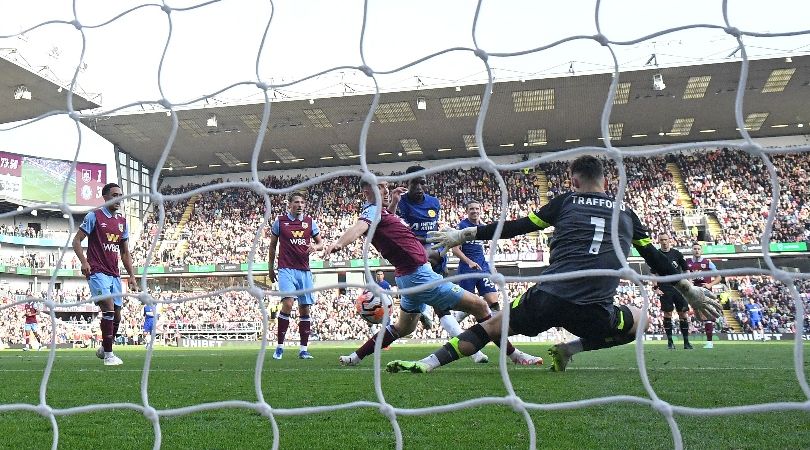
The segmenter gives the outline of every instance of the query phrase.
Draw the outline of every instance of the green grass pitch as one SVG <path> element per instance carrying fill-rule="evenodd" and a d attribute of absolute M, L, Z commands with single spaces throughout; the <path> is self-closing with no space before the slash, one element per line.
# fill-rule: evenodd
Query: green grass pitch
<path fill-rule="evenodd" d="M 702 408 L 776 402 L 808 402 L 795 377 L 791 343 L 717 343 L 713 351 L 704 349 L 667 351 L 662 342 L 644 344 L 650 383 L 661 398 L 671 404 Z M 149 402 L 158 410 L 226 400 L 257 401 L 254 383 L 257 348 L 189 349 L 157 348 L 149 378 Z M 569 449 L 672 449 L 673 441 L 664 417 L 648 405 L 613 403 L 592 407 L 530 413 L 537 432 L 538 448 Z M 340 367 L 336 357 L 352 350 L 315 342 L 310 348 L 315 360 L 298 360 L 296 348 L 288 348 L 282 361 L 273 360 L 268 350 L 261 379 L 265 400 L 274 408 L 312 407 L 363 400 L 376 401 L 373 384 L 373 358 L 367 358 L 360 367 Z M 577 355 L 566 373 L 552 373 L 545 367 L 512 367 L 508 369 L 515 391 L 525 402 L 540 403 L 565 402 L 614 395 L 646 396 L 636 364 L 633 345 Z M 398 417 L 406 449 L 528 449 L 528 428 L 522 416 L 507 406 L 491 405 L 470 408 L 449 413 Z M 59 350 L 47 388 L 47 403 L 55 408 L 117 402 L 141 403 L 140 384 L 145 353 L 144 348 L 117 348 L 126 365 L 105 368 L 91 350 Z M 810 410 L 774 412 L 715 417 L 676 415 L 686 449 L 798 449 L 810 447 Z M 395 448 L 391 423 L 375 408 L 359 408 L 300 416 L 276 417 L 280 431 L 280 448 L 313 449 Z M 466 359 L 426 375 L 381 373 L 385 399 L 397 408 L 421 408 L 487 396 L 507 395 L 496 362 L 478 366 Z M 271 448 L 274 440 L 269 419 L 246 409 L 220 409 L 160 419 L 164 449 L 230 449 Z M 148 449 L 154 445 L 152 426 L 139 411 L 118 410 L 58 416 L 60 449 L 95 448 Z M 1 351 L 0 360 L 0 404 L 19 403 L 36 404 L 48 352 Z M 30 412 L 1 412 L 0 417 L 0 448 L 50 448 L 52 433 L 47 418 Z M 382 354 L 382 360 L 420 358 L 436 346 L 395 346 Z M 519 348 L 543 355 L 547 346 L 519 344 Z M 494 361 L 498 350 L 490 346 L 485 350 Z M 808 373 L 808 354 L 806 350 L 804 373 Z"/>
<path fill-rule="evenodd" d="M 26 199 L 47 202 L 61 202 L 63 185 L 63 180 L 59 180 L 48 174 L 39 168 L 29 164 L 23 164 L 22 169 L 22 176 L 23 182 L 22 186 L 23 196 Z M 68 204 L 76 204 L 76 186 L 75 181 L 71 180 L 68 187 L 66 200 Z"/>

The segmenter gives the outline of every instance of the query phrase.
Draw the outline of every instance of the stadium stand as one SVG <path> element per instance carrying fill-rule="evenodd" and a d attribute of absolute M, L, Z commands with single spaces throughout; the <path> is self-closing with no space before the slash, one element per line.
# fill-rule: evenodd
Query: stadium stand
<path fill-rule="evenodd" d="M 796 328 L 796 310 L 794 302 L 785 286 L 769 277 L 757 276 L 729 278 L 729 286 L 740 293 L 740 297 L 731 302 L 731 309 L 738 321 L 742 324 L 744 332 L 748 333 L 752 332 L 749 315 L 744 307 L 752 298 L 763 307 L 762 320 L 763 328 L 766 333 L 794 333 Z M 805 315 L 804 319 L 805 329 L 810 323 L 810 293 L 810 281 L 806 280 L 797 281 L 797 287 L 800 297 L 805 304 Z"/>
<path fill-rule="evenodd" d="M 181 253 L 168 251 L 162 245 L 155 253 L 151 263 L 198 264 L 223 263 L 241 263 L 246 261 L 257 229 L 263 219 L 264 200 L 251 191 L 240 189 L 224 189 L 203 194 L 196 202 L 190 217 L 179 234 L 189 250 Z M 440 222 L 455 226 L 464 216 L 464 204 L 467 200 L 480 199 L 485 217 L 493 220 L 499 213 L 499 201 L 496 195 L 497 187 L 492 175 L 478 169 L 470 169 L 439 173 L 431 177 L 429 190 L 443 201 Z M 351 225 L 361 206 L 360 198 L 355 195 L 358 177 L 340 177 L 310 187 L 307 193 L 309 200 L 307 210 L 321 225 L 324 240 L 336 239 L 340 232 Z M 508 172 L 503 174 L 510 191 L 508 218 L 513 219 L 527 214 L 536 207 L 536 193 L 527 186 L 533 185 L 528 174 L 521 172 Z M 518 253 L 535 253 L 542 248 L 542 238 L 538 236 L 522 236 L 509 241 L 499 241 L 498 255 L 505 259 L 517 259 Z M 133 256 L 136 264 L 142 264 L 157 222 L 154 214 L 147 219 L 142 238 L 134 245 Z M 269 176 L 262 181 L 271 188 L 284 188 L 304 181 L 303 177 L 285 177 Z M 362 253 L 362 242 L 356 243 L 331 256 L 331 260 L 346 260 L 360 257 Z M 176 230 L 180 220 L 180 205 L 176 204 L 166 210 L 166 230 Z M 284 201 L 282 196 L 270 196 L 274 209 L 271 220 L 282 212 Z M 265 234 L 257 250 L 258 260 L 266 259 L 268 238 Z M 203 185 L 187 185 L 165 190 L 164 195 L 197 189 Z M 369 257 L 380 257 L 372 247 Z M 170 235 L 173 231 L 164 231 L 163 239 Z"/>
<path fill-rule="evenodd" d="M 715 216 L 721 232 L 711 240 L 718 244 L 758 244 L 763 233 L 771 197 L 771 188 L 764 162 L 746 153 L 724 149 L 718 150 L 697 156 L 683 154 L 675 156 L 679 166 L 686 177 L 685 181 L 695 207 Z M 810 236 L 810 207 L 807 203 L 808 183 L 807 172 L 810 167 L 810 159 L 807 154 L 795 155 L 776 155 L 772 158 L 781 182 L 778 209 L 771 240 L 778 242 L 790 242 L 807 241 Z"/>
<path fill-rule="evenodd" d="M 685 177 L 684 182 L 693 202 L 691 206 L 717 220 L 720 231 L 712 234 L 710 242 L 717 244 L 758 244 L 764 228 L 771 191 L 762 163 L 745 154 L 720 148 L 703 158 L 683 154 L 672 156 Z M 208 263 L 245 262 L 256 229 L 262 220 L 263 201 L 251 191 L 229 189 L 204 194 L 194 207 L 194 212 L 182 233 L 192 250 L 173 259 L 165 252 L 156 254 L 153 263 L 201 264 Z M 676 219 L 685 213 L 672 174 L 667 168 L 667 159 L 663 157 L 625 159 L 628 181 L 626 199 L 651 231 L 671 231 L 677 246 L 688 246 L 694 238 Z M 803 155 L 774 156 L 774 162 L 783 184 L 772 240 L 779 242 L 810 241 L 810 205 L 807 200 L 810 189 L 810 157 Z M 429 181 L 430 192 L 442 200 L 441 222 L 452 225 L 464 217 L 463 203 L 471 199 L 480 199 L 485 218 L 492 220 L 500 213 L 496 183 L 491 174 L 479 169 L 459 170 L 434 174 Z M 334 238 L 333 231 L 348 228 L 361 203 L 352 193 L 357 179 L 341 177 L 308 188 L 309 212 L 324 225 L 326 239 Z M 502 173 L 509 191 L 509 219 L 525 215 L 539 206 L 538 193 L 541 189 L 531 170 Z M 571 189 L 564 162 L 542 163 L 538 168 L 547 179 L 547 196 L 556 196 Z M 498 252 L 505 260 L 511 255 L 541 251 L 544 239 L 539 235 L 498 242 Z M 302 177 L 282 177 L 270 176 L 263 181 L 268 187 L 281 188 L 303 181 Z M 167 230 L 176 230 L 183 204 L 167 209 Z M 359 258 L 362 245 L 356 244 L 331 257 L 335 260 Z M 140 239 L 134 252 L 136 263 L 142 263 L 149 240 Z M 613 164 L 609 163 L 611 190 L 615 191 L 618 175 Z M 163 193 L 178 193 L 197 188 L 200 184 L 167 189 Z M 282 198 L 271 198 L 275 208 L 272 217 L 281 212 Z M 260 258 L 266 254 L 266 236 L 257 251 Z M 146 224 L 155 225 L 155 217 L 151 215 Z M 144 233 L 153 233 L 154 227 L 147 226 Z"/>
<path fill-rule="evenodd" d="M 229 292 L 193 300 L 184 300 L 192 296 L 204 295 L 204 292 L 188 293 L 165 291 L 154 295 L 165 303 L 160 308 L 157 333 L 160 344 L 177 345 L 177 337 L 230 340 L 256 340 L 261 338 L 261 315 L 256 299 L 244 292 Z M 750 332 L 744 306 L 748 298 L 754 298 L 765 306 L 764 320 L 766 332 L 791 333 L 795 331 L 795 307 L 786 289 L 779 283 L 768 277 L 753 277 L 728 277 L 727 284 L 731 289 L 740 292 L 740 297 L 730 302 L 730 308 L 740 323 Z M 339 341 L 360 339 L 368 334 L 370 326 L 354 312 L 354 300 L 360 291 L 349 289 L 345 295 L 334 289 L 318 292 L 318 307 L 313 309 L 313 340 Z M 57 320 L 57 344 L 71 343 L 82 346 L 95 346 L 98 317 L 77 314 Z M 124 320 L 119 331 L 123 343 L 142 344 L 143 307 L 138 301 L 127 301 L 123 314 Z M 21 324 L 22 306 L 0 310 L 0 336 L 7 336 L 0 346 L 20 344 L 22 340 Z M 647 284 L 650 295 L 650 321 L 647 332 L 660 335 L 663 331 L 658 293 Z M 622 281 L 615 300 L 620 304 L 630 304 L 641 307 L 644 300 L 637 286 Z M 438 326 L 426 331 L 420 327 L 410 337 L 416 339 L 447 339 L 446 332 Z M 88 291 L 59 291 L 54 295 L 58 302 L 71 302 L 88 298 Z M 529 283 L 509 283 L 503 298 L 513 298 L 529 288 Z M 50 341 L 51 323 L 47 312 L 40 312 L 39 321 L 45 341 Z M 798 287 L 802 299 L 810 310 L 810 281 L 803 281 Z M 0 290 L 0 304 L 12 303 L 17 295 L 26 295 L 22 291 L 14 293 Z M 702 331 L 702 322 L 693 317 L 690 326 L 691 333 Z M 269 320 L 270 336 L 275 334 L 276 320 Z M 293 336 L 297 335 L 297 323 L 294 319 L 290 324 Z M 272 303 L 267 303 L 271 318 L 275 312 Z M 463 326 L 472 326 L 472 319 L 467 317 Z M 804 318 L 806 325 L 810 320 L 810 312 Z M 398 308 L 393 309 L 393 319 L 398 314 Z M 717 328 L 725 328 L 721 320 Z"/>
<path fill-rule="evenodd" d="M 688 245 L 688 234 L 684 228 L 676 229 L 673 222 L 673 217 L 678 217 L 683 214 L 683 207 L 679 201 L 672 174 L 666 170 L 667 160 L 663 157 L 625 159 L 625 164 L 628 181 L 625 195 L 625 199 L 652 233 L 663 231 L 670 232 L 677 246 L 683 246 Z M 562 162 L 554 162 L 541 165 L 541 169 L 545 172 L 549 183 L 548 191 L 553 197 L 570 190 L 570 180 L 566 172 L 568 163 Z M 615 192 L 617 188 L 618 173 L 612 161 L 608 161 L 607 167 L 609 175 L 610 191 Z"/>
<path fill-rule="evenodd" d="M 678 246 L 688 246 L 692 236 L 674 220 L 685 211 L 668 163 L 676 162 L 695 209 L 715 216 L 720 230 L 710 235 L 713 243 L 745 244 L 758 242 L 764 228 L 771 189 L 761 162 L 744 153 L 720 149 L 698 158 L 685 154 L 663 157 L 625 159 L 628 181 L 626 199 L 652 232 L 671 230 Z M 184 265 L 245 262 L 263 215 L 263 198 L 245 189 L 222 189 L 165 205 L 165 225 L 151 263 Z M 159 298 L 172 302 L 162 307 L 159 334 L 165 343 L 175 344 L 177 336 L 254 339 L 261 337 L 260 311 L 254 299 L 245 293 L 228 293 L 217 296 L 216 300 L 182 301 L 192 293 L 164 291 Z M 810 208 L 808 204 L 810 160 L 807 155 L 777 155 L 772 159 L 783 183 L 773 241 L 807 241 L 810 236 Z M 464 217 L 464 203 L 472 198 L 481 201 L 485 219 L 496 219 L 500 206 L 496 181 L 493 175 L 475 167 L 438 173 L 430 177 L 428 191 L 442 199 L 441 223 L 453 225 Z M 795 308 L 785 289 L 767 277 L 728 278 L 731 289 L 740 293 L 728 303 L 733 316 L 745 331 L 751 331 L 743 304 L 752 297 L 765 305 L 765 329 L 770 332 L 790 332 L 795 329 Z M 340 177 L 309 187 L 307 211 L 320 222 L 324 239 L 331 240 L 352 224 L 361 204 L 356 194 L 357 177 Z M 571 189 L 564 162 L 551 162 L 531 169 L 501 173 L 509 190 L 508 219 L 524 216 L 544 202 L 537 194 L 545 192 L 549 198 Z M 319 292 L 319 308 L 313 309 L 313 338 L 323 340 L 352 340 L 367 335 L 369 326 L 353 312 L 355 291 L 344 294 L 333 291 Z M 96 319 L 78 315 L 57 320 L 57 342 L 87 346 L 95 344 Z M 58 250 L 24 250 L 5 247 L 0 264 L 38 268 L 53 267 L 58 256 Z M 518 255 L 536 254 L 538 260 L 545 245 L 545 235 L 537 234 L 498 242 L 497 257 L 502 260 L 518 259 Z M 120 334 L 129 343 L 141 343 L 142 307 L 138 302 L 128 302 Z M 0 345 L 19 344 L 22 339 L 17 309 L 2 309 L 0 329 L 6 337 Z M 159 228 L 155 212 L 146 217 L 141 236 L 134 244 L 135 264 L 143 265 L 147 247 Z M 20 225 L 0 224 L 0 234 L 23 237 L 62 237 L 64 230 L 38 230 Z M 649 333 L 662 333 L 660 307 L 656 290 L 651 290 Z M 616 301 L 641 306 L 643 300 L 636 286 L 622 283 Z M 262 180 L 267 187 L 282 188 L 304 181 L 304 176 L 270 176 Z M 330 257 L 334 260 L 358 259 L 363 251 L 359 242 Z M 88 298 L 86 291 L 56 290 L 56 301 L 76 301 Z M 445 339 L 441 329 L 424 330 L 420 328 L 410 337 L 421 339 Z M 180 194 L 204 185 L 187 185 L 163 188 L 163 194 Z M 283 196 L 270 196 L 274 209 L 271 220 L 283 210 Z M 527 284 L 510 284 L 505 299 L 525 291 Z M 264 235 L 257 250 L 257 261 L 266 258 L 268 238 Z M 78 269 L 78 261 L 70 254 L 62 262 L 61 268 Z M 1 291 L 4 304 L 25 293 Z M 50 336 L 50 319 L 42 313 L 43 336 Z M 612 191 L 618 175 L 613 164 L 608 164 Z M 806 302 L 810 281 L 798 286 Z M 195 295 L 206 292 L 205 285 L 194 288 Z M 698 321 L 692 322 L 691 330 L 700 330 Z M 372 247 L 370 257 L 379 257 Z M 270 320 L 271 334 L 276 321 Z M 297 334 L 295 320 L 291 332 Z"/>

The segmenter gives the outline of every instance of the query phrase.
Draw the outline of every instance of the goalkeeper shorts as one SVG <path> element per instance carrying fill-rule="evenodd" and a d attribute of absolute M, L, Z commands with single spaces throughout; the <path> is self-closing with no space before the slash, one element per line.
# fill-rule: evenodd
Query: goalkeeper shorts
<path fill-rule="evenodd" d="M 513 301 L 511 306 L 509 326 L 515 333 L 527 336 L 534 336 L 554 327 L 563 327 L 571 333 L 581 338 L 602 339 L 625 334 L 633 327 L 634 321 L 632 313 L 626 305 L 619 306 L 607 301 L 598 303 L 578 304 L 540 290 L 537 284 Z"/>

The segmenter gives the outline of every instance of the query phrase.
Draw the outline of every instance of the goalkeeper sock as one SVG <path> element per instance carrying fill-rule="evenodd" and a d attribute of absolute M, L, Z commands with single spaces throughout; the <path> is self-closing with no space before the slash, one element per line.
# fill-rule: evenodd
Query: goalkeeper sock
<path fill-rule="evenodd" d="M 705 331 L 706 335 L 706 340 L 711 343 L 713 336 L 714 323 L 707 320 L 704 324 Z"/>
<path fill-rule="evenodd" d="M 377 335 L 377 333 L 369 339 L 359 348 L 355 352 L 359 359 L 362 359 L 374 352 Z M 398 332 L 393 325 L 386 326 L 382 343 L 382 348 L 388 347 L 391 343 L 400 337 Z"/>
<path fill-rule="evenodd" d="M 299 321 L 299 331 L 301 350 L 303 351 L 307 350 L 308 341 L 311 333 L 311 323 L 310 316 L 300 316 Z"/>
<path fill-rule="evenodd" d="M 429 357 L 420 360 L 434 368 L 441 365 L 445 365 L 462 357 L 471 355 L 477 352 L 489 342 L 490 338 L 485 330 L 479 323 L 465 331 L 459 335 L 451 339 L 443 346 Z M 436 358 L 434 360 L 431 356 Z"/>
<path fill-rule="evenodd" d="M 673 322 L 671 317 L 664 317 L 663 322 L 663 326 L 668 342 L 671 343 L 673 338 Z"/>
<path fill-rule="evenodd" d="M 279 312 L 278 317 L 277 342 L 278 346 L 282 346 L 284 342 L 286 333 L 290 322 L 290 318 L 288 314 L 283 313 Z"/>
<path fill-rule="evenodd" d="M 507 340 L 506 345 L 506 352 L 507 356 L 511 356 L 515 351 L 516 349 L 509 340 Z M 488 320 L 491 318 L 491 314 L 490 314 L 478 321 L 479 324 Z M 500 339 L 496 340 L 498 341 L 493 340 L 492 342 L 497 346 L 500 348 Z"/>
<path fill-rule="evenodd" d="M 680 328 L 683 338 L 685 344 L 689 341 L 689 320 L 687 319 L 680 319 Z"/>

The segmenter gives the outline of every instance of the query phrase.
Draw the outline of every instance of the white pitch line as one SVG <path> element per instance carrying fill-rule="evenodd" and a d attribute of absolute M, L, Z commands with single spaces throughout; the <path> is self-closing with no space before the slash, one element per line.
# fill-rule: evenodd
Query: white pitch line
<path fill-rule="evenodd" d="M 723 371 L 740 370 L 763 371 L 793 371 L 793 367 L 669 367 L 652 369 L 651 372 L 680 371 Z M 175 372 L 179 373 L 212 372 L 246 372 L 253 373 L 255 369 L 167 369 L 151 368 L 149 372 Z M 638 372 L 638 368 L 598 367 L 570 367 L 568 371 L 621 371 Z M 110 369 L 80 368 L 70 371 L 75 372 L 142 372 L 144 369 L 122 369 L 116 368 Z M 350 372 L 354 371 L 373 372 L 373 367 L 354 367 L 350 368 L 336 367 L 334 368 L 314 368 L 318 371 L 337 371 Z M 457 367 L 448 369 L 442 369 L 437 372 L 480 372 L 485 368 L 477 367 Z M 303 366 L 299 368 L 274 368 L 270 366 L 265 366 L 264 370 L 270 372 L 300 372 L 309 369 Z M 33 369 L 0 369 L 0 373 L 7 372 L 22 372 L 41 373 L 43 370 Z M 538 370 L 542 371 L 547 369 L 521 368 L 515 368 L 522 371 Z"/>
<path fill-rule="evenodd" d="M 49 354 L 46 350 L 41 352 L 35 352 L 16 354 L 17 355 L 9 354 L 6 355 L 0 354 L 0 361 L 4 358 L 11 358 L 15 357 L 20 358 L 48 359 Z M 153 360 L 157 359 L 161 356 L 167 356 L 171 358 L 182 357 L 216 356 L 232 355 L 234 353 L 214 353 L 204 354 L 200 353 L 196 354 L 165 354 L 155 353 L 152 358 Z M 94 353 L 90 354 L 83 354 L 57 353 L 55 357 L 57 359 L 69 359 L 88 358 L 93 359 L 97 358 Z M 127 355 L 127 353 L 121 353 L 121 355 Z M 269 352 L 267 354 L 269 355 L 273 352 Z"/>

